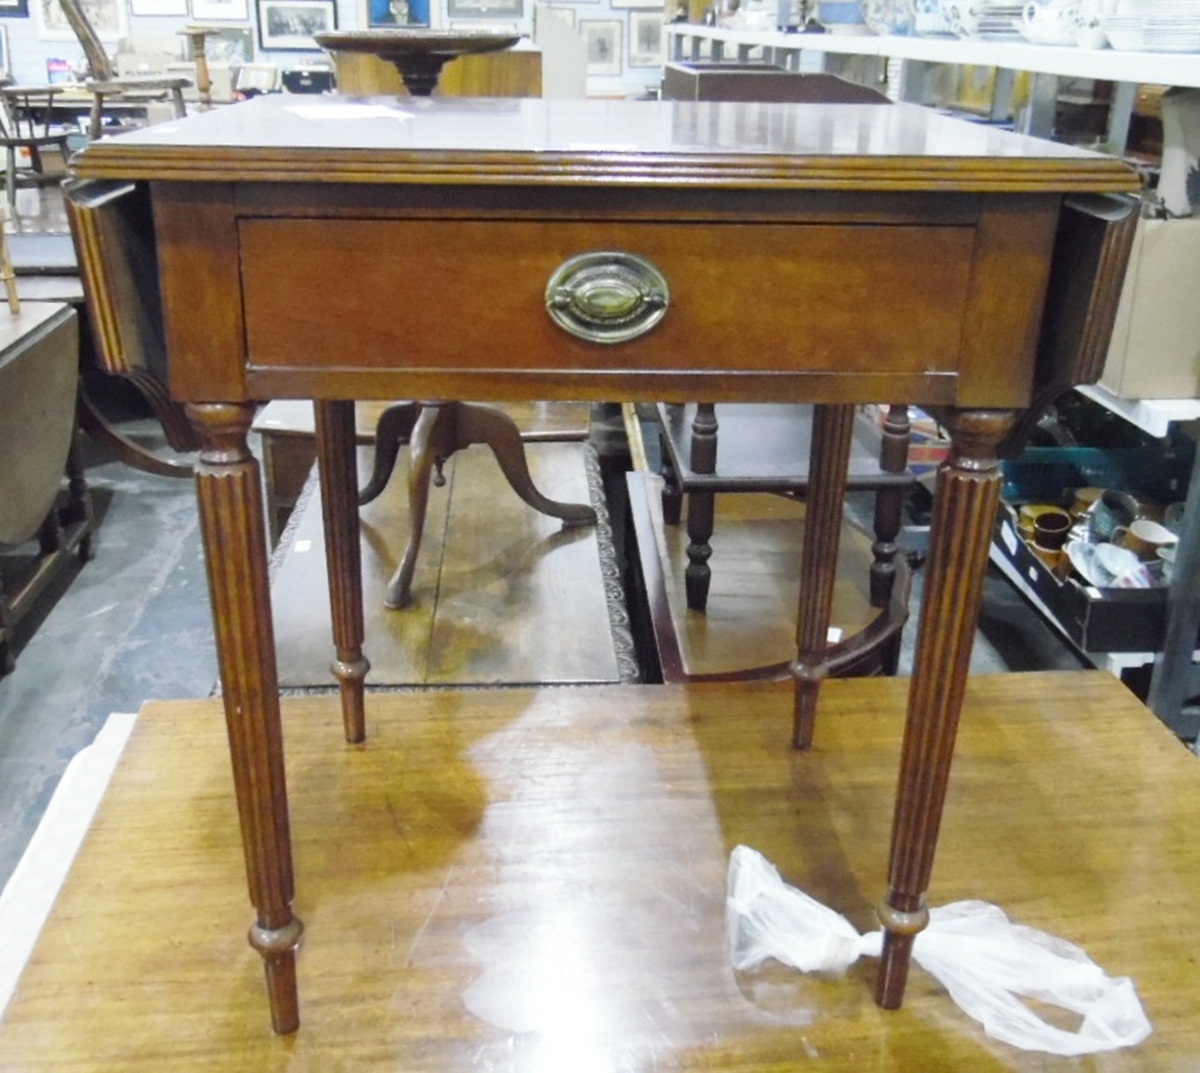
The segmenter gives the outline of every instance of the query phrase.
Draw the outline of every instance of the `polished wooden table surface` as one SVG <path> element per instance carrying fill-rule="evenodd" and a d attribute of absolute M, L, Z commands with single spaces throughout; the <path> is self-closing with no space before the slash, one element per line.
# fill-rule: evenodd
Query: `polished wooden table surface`
<path fill-rule="evenodd" d="M 298 874 L 297 905 L 308 924 L 300 965 L 305 1023 L 285 1043 L 264 1030 L 256 957 L 242 939 L 245 891 L 219 701 L 153 701 L 144 706 L 111 784 L 0 1025 L 0 1067 L 22 1073 L 569 1073 L 612 1070 L 723 1073 L 1179 1073 L 1200 1068 L 1200 1026 L 1194 1013 L 1200 973 L 1189 936 L 1200 900 L 1195 818 L 1200 812 L 1200 762 L 1113 676 L 1097 671 L 976 675 L 968 687 L 932 902 L 986 898 L 1015 921 L 1080 945 L 1109 976 L 1130 976 L 1155 1031 L 1140 1045 L 1081 1060 L 1019 1050 L 988 1037 L 927 972 L 914 970 L 902 1010 L 882 1011 L 870 1001 L 871 958 L 836 980 L 774 966 L 731 972 L 723 919 L 730 850 L 740 843 L 758 848 L 793 883 L 868 932 L 881 885 L 907 688 L 903 679 L 837 679 L 827 684 L 818 746 L 798 754 L 777 731 L 788 684 L 557 687 L 373 695 L 371 740 L 359 749 L 331 749 L 340 718 L 335 697 L 284 698 Z"/>
<path fill-rule="evenodd" d="M 937 408 L 955 443 L 940 476 L 895 816 L 888 892 L 878 911 L 887 935 L 875 997 L 885 1007 L 901 1003 L 912 939 L 928 920 L 925 904 L 999 486 L 997 450 L 1042 389 L 1094 377 L 1103 355 L 1133 216 L 1079 199 L 1136 190 L 1134 172 L 1111 158 L 1011 135 L 911 107 L 520 100 L 423 100 L 269 97 L 90 145 L 73 164 L 80 179 L 132 181 L 128 199 L 151 207 L 173 388 L 206 440 L 197 475 L 238 801 L 255 919 L 249 940 L 264 955 L 274 1028 L 284 1033 L 298 1026 L 292 868 L 259 476 L 245 439 L 257 401 L 279 397 L 316 399 L 338 676 L 348 739 L 364 738 L 362 615 L 353 457 L 353 398 L 766 399 L 818 402 L 802 570 L 793 742 L 807 746 L 822 680 L 835 548 L 854 403 L 898 400 Z M 124 187 L 100 184 L 83 193 L 84 272 L 95 300 L 104 296 L 103 241 Z"/>

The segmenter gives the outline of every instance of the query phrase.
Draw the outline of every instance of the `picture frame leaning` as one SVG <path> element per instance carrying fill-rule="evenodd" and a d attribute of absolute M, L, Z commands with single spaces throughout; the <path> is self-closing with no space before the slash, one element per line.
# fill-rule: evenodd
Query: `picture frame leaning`
<path fill-rule="evenodd" d="M 257 14 L 259 45 L 261 50 L 321 51 L 313 38 L 315 34 L 337 28 L 336 7 L 334 0 L 257 0 Z"/>

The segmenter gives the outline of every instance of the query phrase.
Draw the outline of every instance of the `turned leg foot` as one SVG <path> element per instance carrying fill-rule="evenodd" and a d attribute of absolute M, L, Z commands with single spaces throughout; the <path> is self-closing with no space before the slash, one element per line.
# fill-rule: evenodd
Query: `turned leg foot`
<path fill-rule="evenodd" d="M 714 527 L 715 511 L 715 495 L 710 492 L 693 491 L 688 495 L 687 528 L 689 540 L 686 550 L 688 561 L 685 571 L 685 592 L 688 609 L 705 612 L 711 581 L 711 570 L 708 563 L 713 551 L 710 542 Z"/>
<path fill-rule="evenodd" d="M 325 539 L 327 572 L 332 614 L 332 630 L 336 653 L 331 669 L 339 683 L 346 740 L 360 743 L 365 737 L 364 682 L 370 666 L 363 654 L 364 627 L 360 531 L 356 487 L 355 428 L 354 405 L 352 401 L 314 402 L 316 434 Z"/>

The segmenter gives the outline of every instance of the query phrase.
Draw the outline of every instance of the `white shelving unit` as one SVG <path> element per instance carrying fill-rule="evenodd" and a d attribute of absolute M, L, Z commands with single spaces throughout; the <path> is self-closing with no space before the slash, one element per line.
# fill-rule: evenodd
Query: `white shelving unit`
<path fill-rule="evenodd" d="M 824 56 L 861 56 L 900 61 L 902 68 L 900 98 L 921 103 L 928 67 L 947 63 L 997 68 L 997 110 L 1003 110 L 1014 72 L 1025 71 L 1035 75 L 1030 107 L 1026 114 L 1025 134 L 1049 135 L 1058 80 L 1063 77 L 1096 79 L 1116 83 L 1109 120 L 1108 141 L 1124 146 L 1137 85 L 1147 84 L 1200 87 L 1200 54 L 1095 50 L 1037 45 L 1020 41 L 858 34 L 812 34 L 726 29 L 690 24 L 674 24 L 667 26 L 668 54 L 674 61 L 735 59 L 746 62 L 758 54 L 790 69 L 800 69 L 806 54 L 820 62 Z"/>

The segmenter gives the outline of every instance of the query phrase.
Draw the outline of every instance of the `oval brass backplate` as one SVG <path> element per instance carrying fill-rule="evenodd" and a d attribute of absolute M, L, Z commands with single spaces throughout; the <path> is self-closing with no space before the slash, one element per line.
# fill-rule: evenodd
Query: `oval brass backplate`
<path fill-rule="evenodd" d="M 577 338 L 604 344 L 620 343 L 639 337 L 652 329 L 665 315 L 669 301 L 669 289 L 665 277 L 651 262 L 637 255 L 616 251 L 597 251 L 573 256 L 558 267 L 550 277 L 545 292 L 546 307 L 551 318 L 565 330 Z"/>

